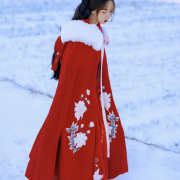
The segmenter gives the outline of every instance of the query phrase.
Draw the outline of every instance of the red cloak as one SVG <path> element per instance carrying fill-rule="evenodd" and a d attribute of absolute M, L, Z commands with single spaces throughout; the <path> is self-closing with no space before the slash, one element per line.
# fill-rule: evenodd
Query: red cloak
<path fill-rule="evenodd" d="M 107 142 L 106 133 L 107 131 L 103 122 L 103 116 L 101 106 L 100 76 L 101 50 L 103 42 L 103 36 L 108 37 L 107 30 L 98 23 L 97 25 L 89 23 L 88 18 L 81 20 L 72 20 L 62 26 L 61 35 L 56 40 L 54 48 L 57 54 L 55 58 L 62 58 L 59 80 L 53 101 L 48 114 L 35 140 L 29 155 L 30 159 L 28 163 L 25 175 L 29 180 L 102 180 L 112 179 L 128 171 L 127 155 L 124 132 L 122 127 L 120 118 L 114 101 L 109 77 L 107 60 L 105 50 L 104 55 L 102 69 L 102 86 L 103 92 L 102 94 L 108 127 L 110 150 L 110 157 L 107 157 Z M 56 69 L 58 61 L 54 61 L 52 69 Z"/>

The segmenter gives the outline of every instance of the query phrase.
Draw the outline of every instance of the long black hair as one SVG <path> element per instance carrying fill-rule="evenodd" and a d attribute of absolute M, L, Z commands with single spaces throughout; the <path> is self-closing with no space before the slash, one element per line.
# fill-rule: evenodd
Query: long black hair
<path fill-rule="evenodd" d="M 115 5 L 115 4 L 114 0 L 83 0 L 82 1 L 77 7 L 75 10 L 75 12 L 71 20 L 77 20 L 86 19 L 91 15 L 91 11 L 92 11 L 96 10 L 97 16 L 100 10 L 105 8 L 106 4 L 107 1 L 112 1 L 114 5 L 114 9 L 112 14 L 113 16 L 114 15 Z M 50 78 L 53 79 L 58 80 L 59 78 L 60 71 L 61 65 L 61 59 L 60 59 L 57 67 L 57 71 L 54 71 L 54 73 L 52 77 Z M 53 64 L 54 59 L 56 51 L 55 50 L 52 56 L 52 59 L 51 64 Z M 112 16 L 111 17 L 111 22 L 112 20 Z M 60 30 L 61 32 L 61 29 Z"/>

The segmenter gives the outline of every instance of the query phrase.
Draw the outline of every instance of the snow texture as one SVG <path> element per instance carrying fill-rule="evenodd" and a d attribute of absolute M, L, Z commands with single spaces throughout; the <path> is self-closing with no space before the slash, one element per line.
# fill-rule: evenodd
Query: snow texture
<path fill-rule="evenodd" d="M 179 0 L 148 1 L 120 0 L 116 0 L 116 8 L 113 22 L 107 22 L 106 26 L 111 36 L 111 43 L 105 47 L 107 56 L 110 79 L 114 98 L 126 136 L 131 138 L 135 138 L 143 142 L 163 147 L 169 151 L 166 151 L 134 141 L 126 139 L 130 172 L 118 177 L 122 180 L 148 180 L 152 179 L 163 180 L 179 180 L 180 176 L 180 87 L 180 5 Z M 10 82 L 2 82 L 7 78 L 12 80 L 27 89 L 33 89 L 54 96 L 57 85 L 57 81 L 49 79 L 52 77 L 51 62 L 55 41 L 60 34 L 60 26 L 72 18 L 75 9 L 81 0 L 54 0 L 50 1 L 44 0 L 18 0 L 12 1 L 8 0 L 0 2 L 0 93 L 0 134 L 0 180 L 25 180 L 24 173 L 27 165 L 29 152 L 36 136 L 48 113 L 52 99 L 42 95 L 32 94 Z"/>

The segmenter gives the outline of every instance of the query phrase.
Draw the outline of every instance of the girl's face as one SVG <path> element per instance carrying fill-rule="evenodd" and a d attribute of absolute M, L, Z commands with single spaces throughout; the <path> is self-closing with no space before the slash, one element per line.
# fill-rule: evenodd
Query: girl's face
<path fill-rule="evenodd" d="M 112 1 L 107 1 L 104 8 L 103 9 L 99 11 L 98 16 L 97 18 L 99 23 L 104 24 L 108 21 L 114 11 L 114 5 Z"/>

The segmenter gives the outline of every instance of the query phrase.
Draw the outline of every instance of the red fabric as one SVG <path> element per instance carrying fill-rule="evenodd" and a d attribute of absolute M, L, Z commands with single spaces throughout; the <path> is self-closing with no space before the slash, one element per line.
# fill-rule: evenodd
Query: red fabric
<path fill-rule="evenodd" d="M 57 67 L 60 60 L 62 61 L 62 57 L 64 49 L 68 42 L 66 42 L 63 44 L 61 40 L 61 36 L 59 36 L 56 41 L 54 47 L 54 51 L 56 51 L 53 63 L 51 69 L 52 70 L 57 71 Z"/>
<path fill-rule="evenodd" d="M 80 42 L 75 42 L 69 41 L 66 45 L 59 41 L 58 42 L 60 47 L 64 48 L 62 56 L 62 61 L 58 85 L 48 114 L 35 140 L 29 155 L 30 159 L 26 169 L 25 176 L 30 180 L 95 180 L 99 179 L 103 180 L 112 179 L 128 171 L 126 147 L 124 133 L 121 123 L 120 117 L 116 108 L 114 101 L 109 78 L 107 60 L 105 50 L 104 54 L 102 76 L 102 83 L 105 88 L 103 91 L 106 95 L 110 94 L 110 106 L 107 105 L 106 113 L 108 124 L 115 123 L 116 129 L 112 131 L 109 136 L 112 140 L 110 143 L 110 158 L 107 158 L 107 144 L 104 124 L 103 122 L 100 98 L 100 78 L 98 66 L 101 60 L 101 51 L 95 51 L 92 47 Z M 110 117 L 117 120 L 109 121 Z M 110 114 L 114 112 L 115 117 Z M 86 19 L 85 23 L 89 23 Z M 75 148 L 79 148 L 76 152 Z"/>

